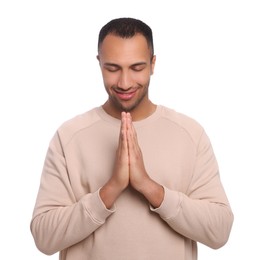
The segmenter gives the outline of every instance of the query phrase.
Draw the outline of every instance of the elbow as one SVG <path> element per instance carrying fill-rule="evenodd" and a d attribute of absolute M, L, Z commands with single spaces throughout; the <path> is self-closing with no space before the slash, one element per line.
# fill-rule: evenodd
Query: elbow
<path fill-rule="evenodd" d="M 44 254 L 49 256 L 54 254 L 58 252 L 54 250 L 51 249 L 53 248 L 47 247 L 44 245 L 40 243 L 38 243 L 35 241 L 36 246 L 38 250 Z"/>
<path fill-rule="evenodd" d="M 47 245 L 36 239 L 35 240 L 35 244 L 38 250 L 44 254 L 49 256 L 54 254 L 58 252 L 57 251 L 53 249 L 53 248 L 48 245 Z"/>
<path fill-rule="evenodd" d="M 36 246 L 39 251 L 46 255 L 52 255 L 58 252 L 51 244 L 53 244 L 49 242 L 51 241 L 47 241 L 46 237 L 40 232 L 39 231 L 37 227 L 36 221 L 32 221 L 30 227 L 31 233 L 32 235 Z"/>
<path fill-rule="evenodd" d="M 214 240 L 210 240 L 212 241 L 208 244 L 207 245 L 207 246 L 213 249 L 217 249 L 216 250 L 222 247 L 227 243 L 228 239 L 229 238 L 219 238 Z"/>
<path fill-rule="evenodd" d="M 208 243 L 206 243 L 206 245 L 213 249 L 218 249 L 224 246 L 228 241 L 231 231 L 234 219 L 234 218 L 232 211 L 229 217 L 227 217 L 226 222 L 221 225 L 220 226 L 216 231 L 217 232 L 210 232 L 212 233 L 211 238 L 210 238 Z"/>

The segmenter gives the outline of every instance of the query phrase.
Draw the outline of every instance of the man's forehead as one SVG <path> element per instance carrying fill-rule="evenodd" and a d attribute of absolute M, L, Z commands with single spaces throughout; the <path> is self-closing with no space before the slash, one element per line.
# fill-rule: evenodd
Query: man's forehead
<path fill-rule="evenodd" d="M 127 38 L 123 38 L 119 36 L 112 34 L 108 34 L 104 39 L 102 43 L 101 42 L 100 50 L 106 50 L 108 47 L 110 51 L 111 51 L 118 48 L 125 49 L 135 48 L 139 49 L 143 48 L 149 50 L 150 48 L 145 37 L 143 35 L 139 34 L 134 35 L 133 37 Z"/>

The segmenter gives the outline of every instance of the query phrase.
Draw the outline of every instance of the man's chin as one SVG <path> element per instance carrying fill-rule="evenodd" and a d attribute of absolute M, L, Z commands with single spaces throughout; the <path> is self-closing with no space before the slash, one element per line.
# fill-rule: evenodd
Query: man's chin
<path fill-rule="evenodd" d="M 121 106 L 121 110 L 125 112 L 131 112 L 136 108 L 133 106 Z"/>
<path fill-rule="evenodd" d="M 121 111 L 130 112 L 134 110 L 136 106 L 136 104 L 125 104 L 128 102 L 117 102 L 117 104 L 115 104 L 118 110 L 119 109 Z"/>

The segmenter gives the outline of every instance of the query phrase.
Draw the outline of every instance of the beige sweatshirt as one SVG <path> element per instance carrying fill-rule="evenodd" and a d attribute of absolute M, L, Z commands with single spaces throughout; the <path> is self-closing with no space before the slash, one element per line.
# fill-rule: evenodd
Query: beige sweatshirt
<path fill-rule="evenodd" d="M 112 209 L 106 209 L 99 196 L 99 190 L 111 176 L 113 167 L 114 159 L 119 137 L 120 121 L 110 116 L 100 107 L 94 109 L 76 117 L 63 124 L 58 130 L 50 143 L 43 169 L 39 191 L 31 223 L 31 229 L 36 245 L 40 251 L 46 254 L 53 254 L 60 251 L 60 259 L 65 260 L 197 260 L 197 246 L 196 241 L 204 244 L 212 248 L 218 248 L 224 245 L 228 239 L 233 221 L 233 215 L 220 180 L 218 166 L 209 139 L 201 126 L 190 118 L 163 106 L 157 106 L 156 112 L 148 118 L 134 123 L 145 164 L 147 172 L 155 181 L 164 186 L 165 191 L 164 200 L 159 208 L 153 209 L 141 195 L 131 188 L 127 188 L 117 200 Z"/>

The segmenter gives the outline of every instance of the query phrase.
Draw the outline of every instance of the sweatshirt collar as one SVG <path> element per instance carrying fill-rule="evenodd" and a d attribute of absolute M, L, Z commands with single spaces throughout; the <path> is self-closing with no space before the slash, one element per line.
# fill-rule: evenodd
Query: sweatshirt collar
<path fill-rule="evenodd" d="M 155 112 L 149 116 L 141 120 L 133 122 L 135 127 L 140 127 L 153 121 L 157 120 L 160 116 L 162 110 L 162 106 L 161 105 L 157 105 Z M 105 111 L 102 106 L 100 106 L 95 109 L 97 113 L 101 119 L 106 121 L 117 126 L 120 125 L 120 120 L 116 118 L 113 117 L 106 112 Z"/>

